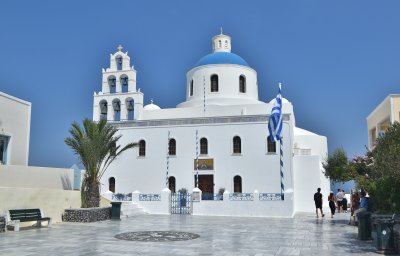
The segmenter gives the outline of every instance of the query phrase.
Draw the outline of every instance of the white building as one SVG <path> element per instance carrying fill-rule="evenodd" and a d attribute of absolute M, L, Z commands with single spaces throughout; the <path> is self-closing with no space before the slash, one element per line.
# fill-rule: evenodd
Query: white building
<path fill-rule="evenodd" d="M 379 135 L 383 134 L 389 126 L 395 122 L 400 122 L 400 94 L 390 94 L 369 114 L 367 118 L 368 136 L 368 146 L 371 151 L 375 145 L 377 139 Z"/>
<path fill-rule="evenodd" d="M 4 93 L 0 91 L 0 164 L 13 165 L 28 165 L 30 130 L 31 108 L 31 103 L 17 98 Z"/>
<path fill-rule="evenodd" d="M 118 51 L 110 56 L 110 67 L 103 70 L 102 90 L 94 95 L 93 120 L 106 119 L 114 124 L 123 136 L 120 140 L 122 145 L 132 141 L 139 142 L 139 147 L 125 153 L 111 165 L 102 180 L 102 192 L 109 190 L 118 193 L 129 193 L 135 191 L 150 194 L 159 194 L 167 185 L 172 192 L 185 188 L 191 191 L 198 185 L 204 196 L 219 192 L 220 187 L 234 194 L 229 194 L 230 199 L 256 200 L 271 200 L 275 202 L 262 202 L 261 210 L 265 212 L 253 216 L 291 216 L 298 211 L 315 211 L 313 196 L 319 186 L 327 196 L 329 189 L 329 182 L 323 174 L 322 163 L 327 154 L 327 138 L 296 127 L 293 106 L 288 100 L 283 99 L 283 178 L 280 174 L 280 164 L 279 143 L 271 143 L 268 139 L 268 120 L 275 96 L 271 96 L 271 102 L 259 101 L 257 73 L 243 58 L 231 52 L 231 38 L 223 33 L 212 38 L 213 52 L 201 58 L 195 66 L 187 72 L 186 100 L 171 109 L 162 109 L 153 103 L 143 106 L 144 95 L 136 88 L 136 70 L 131 66 L 129 56 L 118 46 Z M 194 205 L 193 214 L 228 215 L 253 215 L 239 213 L 241 211 L 218 213 L 218 206 L 201 209 Z M 281 181 L 284 185 L 285 198 L 281 201 Z M 247 207 L 236 205 L 235 209 Z M 254 199 L 254 192 L 260 197 Z"/>

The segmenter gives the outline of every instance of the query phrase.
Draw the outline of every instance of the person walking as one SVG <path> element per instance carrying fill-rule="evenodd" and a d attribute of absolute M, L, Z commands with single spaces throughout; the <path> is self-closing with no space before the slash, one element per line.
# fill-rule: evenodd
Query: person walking
<path fill-rule="evenodd" d="M 335 213 L 336 207 L 336 198 L 333 193 L 332 191 L 331 191 L 328 197 L 329 205 L 331 212 L 331 217 L 332 219 Z"/>
<path fill-rule="evenodd" d="M 337 204 L 338 208 L 338 213 L 340 213 L 342 208 L 343 194 L 341 190 L 342 189 L 338 189 L 338 191 L 336 195 Z"/>
<path fill-rule="evenodd" d="M 322 207 L 323 203 L 323 195 L 320 193 L 321 189 L 322 188 L 318 188 L 317 191 L 318 192 L 314 194 L 314 199 L 316 210 L 317 219 L 319 217 L 318 213 L 318 209 L 320 209 L 321 215 L 323 218 L 325 215 L 323 213 Z"/>

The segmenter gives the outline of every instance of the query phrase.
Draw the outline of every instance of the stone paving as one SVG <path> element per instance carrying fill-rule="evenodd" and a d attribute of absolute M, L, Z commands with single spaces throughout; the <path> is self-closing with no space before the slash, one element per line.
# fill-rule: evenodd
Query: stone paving
<path fill-rule="evenodd" d="M 123 219 L 119 221 L 106 221 L 94 223 L 56 223 L 50 228 L 32 228 L 24 229 L 19 232 L 9 231 L 5 233 L 0 233 L 0 255 L 14 256 L 33 255 L 88 255 L 106 255 L 110 256 L 119 255 L 219 255 L 240 256 L 251 255 L 256 256 L 279 255 L 376 255 L 371 241 L 357 241 L 357 228 L 347 225 L 349 218 L 349 214 L 342 213 L 337 215 L 332 219 L 328 217 L 318 219 L 312 214 L 302 214 L 292 219 L 221 217 L 178 215 L 144 215 Z M 117 234 L 139 231 L 169 231 L 194 233 L 201 236 L 192 240 L 182 241 L 155 242 L 129 241 L 114 238 Z"/>

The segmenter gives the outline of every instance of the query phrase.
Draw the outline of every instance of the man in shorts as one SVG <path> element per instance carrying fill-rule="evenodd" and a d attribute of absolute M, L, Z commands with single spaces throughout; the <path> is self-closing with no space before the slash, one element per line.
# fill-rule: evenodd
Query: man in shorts
<path fill-rule="evenodd" d="M 318 213 L 318 209 L 320 209 L 321 215 L 322 217 L 326 216 L 323 214 L 322 206 L 323 202 L 323 195 L 320 193 L 321 189 L 322 188 L 318 188 L 317 191 L 318 192 L 314 194 L 314 199 L 316 210 L 317 219 L 319 217 Z"/>

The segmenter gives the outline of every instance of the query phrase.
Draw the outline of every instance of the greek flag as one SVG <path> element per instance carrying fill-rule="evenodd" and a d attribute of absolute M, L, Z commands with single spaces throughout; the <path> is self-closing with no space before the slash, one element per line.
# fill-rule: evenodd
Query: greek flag
<path fill-rule="evenodd" d="M 268 128 L 270 136 L 270 140 L 273 142 L 280 140 L 280 136 L 282 129 L 282 106 L 281 87 L 281 83 L 279 83 L 279 91 L 277 96 L 276 97 L 271 113 L 268 124 Z"/>

